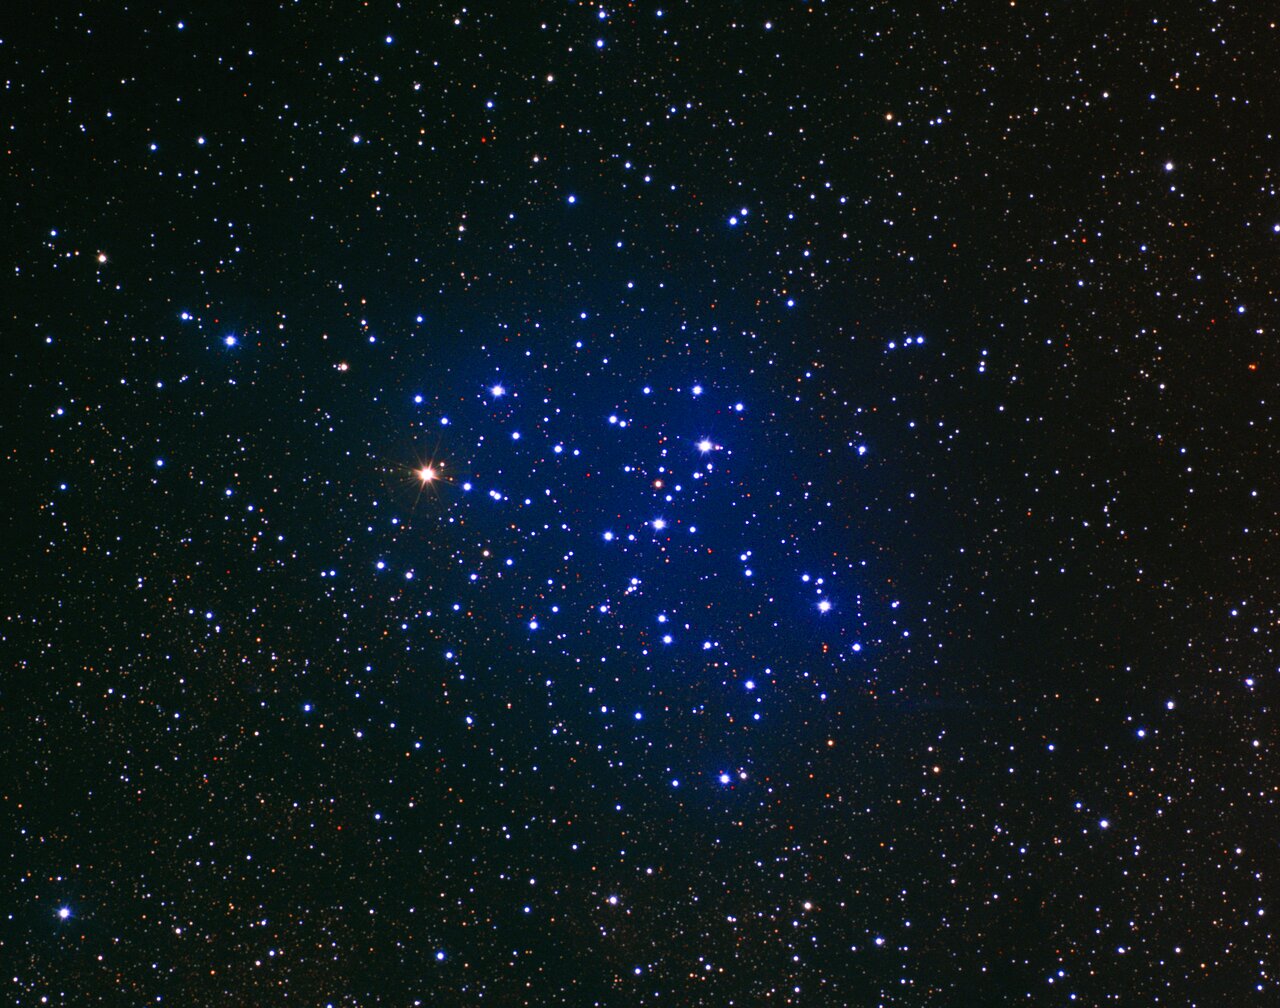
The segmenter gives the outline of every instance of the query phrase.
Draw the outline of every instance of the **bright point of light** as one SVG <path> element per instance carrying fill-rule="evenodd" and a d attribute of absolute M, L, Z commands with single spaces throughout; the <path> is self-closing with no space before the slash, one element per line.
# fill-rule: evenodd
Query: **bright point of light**
<path fill-rule="evenodd" d="M 729 773 L 721 773 L 718 778 L 720 783 L 725 785 L 729 784 L 731 779 Z"/>
<path fill-rule="evenodd" d="M 567 198 L 567 202 L 571 204 L 576 204 L 576 195 L 570 194 Z"/>
<path fill-rule="evenodd" d="M 653 519 L 652 525 L 655 530 L 661 531 L 665 529 L 667 525 L 665 519 L 659 518 Z"/>
<path fill-rule="evenodd" d="M 1109 828 L 1110 822 L 1106 819 L 1102 819 L 1099 824 L 1102 829 L 1106 829 Z"/>
<path fill-rule="evenodd" d="M 238 343 L 237 338 L 233 335 L 227 335 L 224 339 L 224 344 L 228 347 L 233 347 Z"/>
<path fill-rule="evenodd" d="M 495 398 L 500 398 L 507 393 L 503 385 L 499 384 L 495 384 L 490 389 L 491 395 Z"/>
<path fill-rule="evenodd" d="M 603 532 L 603 539 L 608 542 L 613 541 L 615 537 L 614 533 L 610 531 Z"/>
<path fill-rule="evenodd" d="M 745 684 L 745 689 L 750 691 L 755 689 L 755 684 L 754 680 L 747 680 Z"/>
<path fill-rule="evenodd" d="M 698 450 L 704 453 L 712 451 L 713 443 L 709 440 L 704 438 L 697 443 Z"/>
<path fill-rule="evenodd" d="M 695 396 L 700 396 L 703 392 L 703 387 L 699 384 L 692 386 L 691 392 Z"/>
<path fill-rule="evenodd" d="M 107 256 L 104 252 L 100 252 L 97 256 L 97 261 L 101 264 L 107 263 Z"/>
<path fill-rule="evenodd" d="M 831 602 L 826 599 L 822 599 L 818 604 L 819 611 L 825 613 L 831 609 Z"/>
<path fill-rule="evenodd" d="M 1167 171 L 1172 171 L 1174 168 L 1174 163 L 1170 161 L 1165 163 L 1164 168 Z"/>
<path fill-rule="evenodd" d="M 437 473 L 434 467 L 430 465 L 425 465 L 418 470 L 417 474 L 421 482 L 425 484 L 431 482 L 437 477 Z"/>

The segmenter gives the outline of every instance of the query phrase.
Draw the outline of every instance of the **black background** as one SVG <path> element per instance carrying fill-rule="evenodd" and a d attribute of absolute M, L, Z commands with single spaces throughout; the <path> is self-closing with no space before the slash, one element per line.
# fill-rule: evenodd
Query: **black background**
<path fill-rule="evenodd" d="M 10 1004 L 681 1005 L 1268 1004 L 1275 996 L 1275 502 L 1276 27 L 1259 7 L 1019 3 L 634 7 L 321 3 L 15 9 L 0 37 L 7 264 L 3 273 L 5 534 L 2 980 Z"/>

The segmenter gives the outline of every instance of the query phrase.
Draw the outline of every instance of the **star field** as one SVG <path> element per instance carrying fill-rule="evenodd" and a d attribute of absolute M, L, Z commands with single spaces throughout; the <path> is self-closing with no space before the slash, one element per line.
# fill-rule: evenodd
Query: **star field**
<path fill-rule="evenodd" d="M 442 5 L 300 1 L 271 6 L 25 9 L 0 35 L 4 180 L 12 251 L 4 282 L 8 389 L 2 440 L 9 571 L 3 596 L 0 987 L 12 1005 L 1104 1005 L 1270 1005 L 1276 997 L 1277 692 L 1273 345 L 1280 224 L 1274 21 L 1251 6 L 1216 2 L 1196 11 L 1055 5 Z"/>

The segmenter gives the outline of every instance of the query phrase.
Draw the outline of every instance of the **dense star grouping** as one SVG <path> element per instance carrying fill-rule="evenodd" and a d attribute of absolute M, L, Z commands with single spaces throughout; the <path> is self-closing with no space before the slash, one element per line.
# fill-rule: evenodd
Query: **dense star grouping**
<path fill-rule="evenodd" d="M 258 11 L 27 11 L 0 41 L 7 95 L 4 161 L 16 250 L 6 284 L 12 422 L 3 428 L 11 568 L 4 610 L 4 982 L 12 1004 L 584 1005 L 1267 1004 L 1274 997 L 1275 693 L 1271 348 L 1279 222 L 1271 124 L 1275 23 L 1226 3 L 1186 17 L 1038 4 L 763 8 L 562 4 L 494 9 L 304 2 Z"/>

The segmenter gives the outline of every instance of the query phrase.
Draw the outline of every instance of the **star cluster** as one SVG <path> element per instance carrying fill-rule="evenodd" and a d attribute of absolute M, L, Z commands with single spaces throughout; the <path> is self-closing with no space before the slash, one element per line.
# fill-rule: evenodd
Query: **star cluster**
<path fill-rule="evenodd" d="M 6 1002 L 18 1005 L 875 1005 L 1270 1004 L 1275 995 L 1276 693 L 1272 349 L 1280 227 L 1270 118 L 1276 25 L 1259 12 L 1222 3 L 1178 17 L 1102 7 L 910 5 L 438 5 L 302 2 L 272 6 L 27 12 L 0 44 L 7 67 L 4 164 L 14 250 L 5 280 L 11 423 L 3 427 L 9 573 L 4 604 L 3 778 Z"/>

